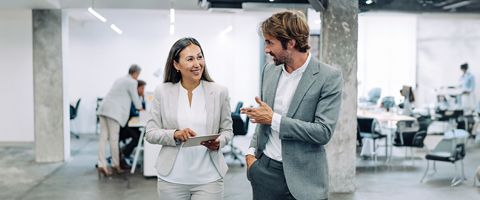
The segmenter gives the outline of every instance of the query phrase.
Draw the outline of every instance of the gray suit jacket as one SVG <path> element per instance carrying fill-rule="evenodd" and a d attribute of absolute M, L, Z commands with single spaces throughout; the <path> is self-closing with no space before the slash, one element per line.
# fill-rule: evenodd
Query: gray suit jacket
<path fill-rule="evenodd" d="M 178 92 L 179 83 L 174 84 L 170 83 L 163 83 L 156 88 L 155 95 L 150 112 L 151 119 L 148 120 L 146 127 L 146 140 L 150 143 L 163 145 L 157 158 L 156 167 L 159 174 L 166 177 L 171 171 L 181 144 L 174 140 L 174 132 L 179 128 L 177 122 Z M 226 88 L 212 82 L 202 81 L 205 92 L 207 116 L 207 128 L 208 134 L 220 134 L 220 149 L 226 145 L 230 141 L 233 136 L 230 102 L 227 89 Z M 209 151 L 210 156 L 216 168 L 221 176 L 224 177 L 228 169 L 228 167 L 224 159 L 223 153 L 220 151 Z"/>
<path fill-rule="evenodd" d="M 328 169 L 326 155 L 324 147 L 332 137 L 338 117 L 341 101 L 343 81 L 342 76 L 340 71 L 318 61 L 312 57 L 301 79 L 295 92 L 288 110 L 287 116 L 282 116 L 279 135 L 281 140 L 282 148 L 282 161 L 287 184 L 292 194 L 295 198 L 304 200 L 317 199 L 324 199 L 328 198 Z M 282 70 L 282 66 L 267 65 L 262 76 L 261 95 L 262 100 L 273 108 L 277 86 Z M 256 158 L 260 156 L 265 148 L 271 129 L 271 125 L 258 125 L 252 140 L 250 146 L 256 148 Z"/>
<path fill-rule="evenodd" d="M 103 100 L 102 104 L 97 112 L 98 115 L 105 116 L 113 119 L 119 123 L 122 128 L 127 124 L 130 114 L 132 101 L 137 109 L 141 109 L 142 105 L 137 90 L 138 82 L 129 75 L 127 75 L 116 80 L 108 93 Z"/>

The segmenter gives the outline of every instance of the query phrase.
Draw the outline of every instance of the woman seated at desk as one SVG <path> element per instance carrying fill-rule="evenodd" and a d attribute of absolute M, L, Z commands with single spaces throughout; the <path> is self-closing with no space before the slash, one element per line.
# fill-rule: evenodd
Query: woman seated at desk
<path fill-rule="evenodd" d="M 436 112 L 441 111 L 445 111 L 449 109 L 449 107 L 450 107 L 446 97 L 444 96 L 446 95 L 437 95 L 437 101 L 435 107 Z"/>

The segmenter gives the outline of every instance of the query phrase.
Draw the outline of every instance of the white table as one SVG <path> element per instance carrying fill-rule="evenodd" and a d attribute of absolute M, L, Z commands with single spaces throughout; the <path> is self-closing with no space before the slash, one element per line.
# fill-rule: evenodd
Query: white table
<path fill-rule="evenodd" d="M 374 119 L 379 122 L 380 128 L 387 136 L 387 143 L 390 147 L 389 153 L 387 152 L 388 148 L 389 147 L 385 147 L 386 149 L 387 162 L 391 159 L 393 147 L 393 145 L 391 144 L 393 136 L 396 130 L 396 123 L 400 121 L 416 121 L 416 118 L 406 115 L 404 115 L 398 114 L 394 112 L 376 111 L 358 109 L 357 112 L 357 118 L 363 118 Z"/>

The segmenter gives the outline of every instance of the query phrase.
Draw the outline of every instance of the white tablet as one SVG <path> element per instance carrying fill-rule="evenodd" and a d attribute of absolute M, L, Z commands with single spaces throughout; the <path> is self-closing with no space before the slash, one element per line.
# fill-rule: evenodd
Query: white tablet
<path fill-rule="evenodd" d="M 214 135 L 199 136 L 191 138 L 190 138 L 185 142 L 184 143 L 182 147 L 188 147 L 201 145 L 201 142 L 215 139 L 221 135 L 217 134 L 212 134 Z"/>

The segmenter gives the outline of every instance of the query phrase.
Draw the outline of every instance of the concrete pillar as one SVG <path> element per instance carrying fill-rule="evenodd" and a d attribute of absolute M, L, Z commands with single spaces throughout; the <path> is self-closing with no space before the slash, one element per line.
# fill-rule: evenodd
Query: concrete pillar
<path fill-rule="evenodd" d="M 65 99 L 63 62 L 62 51 L 63 47 L 62 36 L 66 32 L 62 32 L 62 10 L 32 10 L 33 42 L 33 67 L 34 89 L 34 123 L 35 145 L 35 160 L 38 162 L 53 162 L 64 161 L 70 157 L 70 144 L 68 108 L 68 103 Z"/>
<path fill-rule="evenodd" d="M 330 192 L 336 193 L 355 192 L 355 187 L 354 182 L 355 178 L 356 142 L 356 131 L 357 91 L 357 51 L 358 29 L 358 0 L 330 0 L 327 10 L 321 13 L 320 49 L 320 60 L 330 65 L 341 69 L 343 73 L 344 83 L 344 87 L 342 101 L 342 107 L 334 136 L 327 146 L 327 153 L 329 165 L 330 185 Z"/>

